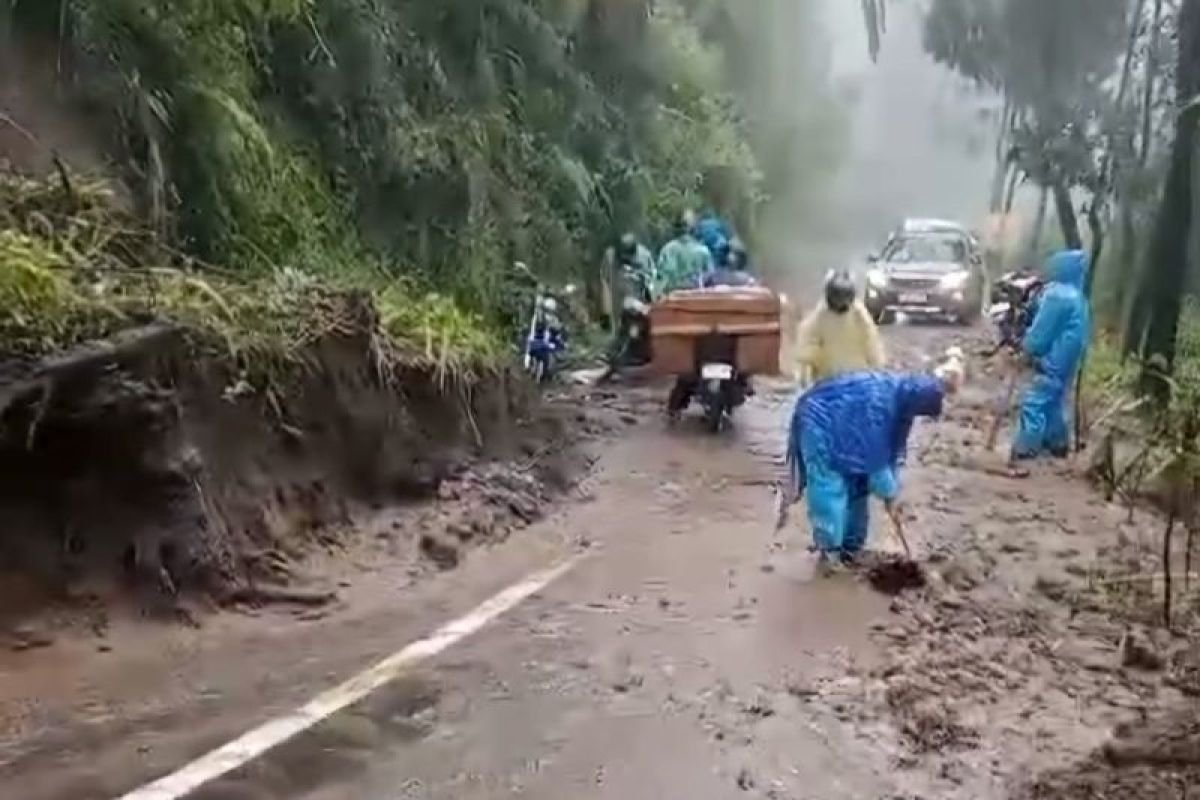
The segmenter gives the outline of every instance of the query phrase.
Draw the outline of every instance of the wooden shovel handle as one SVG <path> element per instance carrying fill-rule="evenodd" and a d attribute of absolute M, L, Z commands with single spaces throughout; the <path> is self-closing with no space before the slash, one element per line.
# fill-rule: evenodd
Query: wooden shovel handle
<path fill-rule="evenodd" d="M 996 410 L 993 416 L 986 441 L 986 447 L 989 452 L 994 451 L 997 443 L 1000 427 L 1003 421 L 1008 415 L 1020 376 L 1020 370 L 1014 366 L 1011 371 L 1002 406 Z"/>

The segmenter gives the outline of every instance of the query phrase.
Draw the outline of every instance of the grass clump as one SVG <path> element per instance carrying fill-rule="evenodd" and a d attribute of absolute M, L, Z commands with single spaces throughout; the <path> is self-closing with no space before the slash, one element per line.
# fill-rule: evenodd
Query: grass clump
<path fill-rule="evenodd" d="M 0 358 L 32 358 L 151 321 L 171 321 L 196 333 L 196 341 L 206 343 L 248 370 L 257 371 L 302 363 L 306 349 L 324 336 L 368 334 L 382 358 L 393 364 L 419 364 L 466 376 L 492 367 L 505 355 L 493 330 L 477 315 L 464 311 L 450 298 L 420 291 L 410 282 L 386 279 L 381 271 L 366 269 L 355 282 L 324 279 L 291 267 L 263 273 L 238 274 L 203 265 L 174 251 L 124 213 L 101 183 L 54 184 L 0 174 L 0 199 L 4 204 L 0 226 Z"/>

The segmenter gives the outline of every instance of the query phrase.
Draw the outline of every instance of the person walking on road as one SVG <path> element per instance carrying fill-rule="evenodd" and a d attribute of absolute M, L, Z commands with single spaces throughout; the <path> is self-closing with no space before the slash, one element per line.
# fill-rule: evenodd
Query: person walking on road
<path fill-rule="evenodd" d="M 1023 356 L 1033 366 L 1034 376 L 1021 398 L 1018 427 L 1010 455 L 1010 466 L 1015 474 L 1023 474 L 1018 462 L 1035 458 L 1045 453 L 1064 458 L 1069 453 L 1069 437 L 1067 401 L 1090 337 L 1090 305 L 1082 289 L 1089 264 L 1087 254 L 1080 250 L 1065 250 L 1052 255 L 1047 263 L 1048 283 L 1039 300 L 1036 314 L 1022 341 Z"/>
<path fill-rule="evenodd" d="M 823 302 L 798 325 L 795 342 L 796 377 L 805 385 L 849 371 L 880 369 L 885 365 L 885 354 L 880 333 L 868 310 L 857 298 L 853 280 L 846 270 L 830 272 L 825 281 Z"/>

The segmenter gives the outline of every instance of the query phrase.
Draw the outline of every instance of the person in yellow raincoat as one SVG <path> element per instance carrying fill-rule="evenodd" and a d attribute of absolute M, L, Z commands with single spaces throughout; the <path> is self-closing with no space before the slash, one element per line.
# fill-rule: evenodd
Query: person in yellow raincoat
<path fill-rule="evenodd" d="M 826 281 L 824 302 L 807 316 L 798 326 L 795 344 L 795 363 L 797 375 L 803 385 L 848 372 L 883 368 L 885 356 L 881 335 L 867 308 L 856 297 L 856 290 L 851 276 L 845 271 L 831 272 Z"/>
<path fill-rule="evenodd" d="M 803 388 L 825 379 L 852 372 L 883 369 L 886 359 L 881 336 L 869 312 L 857 298 L 853 279 L 846 270 L 831 271 L 826 279 L 823 302 L 799 323 L 795 341 L 794 372 Z M 788 509 L 801 497 L 805 482 L 805 466 L 797 461 L 797 456 L 789 450 L 788 459 L 789 477 L 778 497 L 777 514 L 777 529 L 785 525 Z"/>

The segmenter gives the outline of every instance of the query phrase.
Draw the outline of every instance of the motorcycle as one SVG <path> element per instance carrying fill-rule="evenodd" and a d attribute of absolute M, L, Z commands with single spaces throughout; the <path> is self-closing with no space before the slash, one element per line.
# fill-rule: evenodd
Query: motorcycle
<path fill-rule="evenodd" d="M 625 291 L 619 322 L 621 332 L 618 341 L 618 350 L 612 360 L 614 369 L 623 366 L 643 366 L 651 360 L 650 319 L 651 292 L 643 277 L 638 275 L 627 266 L 624 270 Z"/>
<path fill-rule="evenodd" d="M 992 303 L 987 314 L 996 332 L 997 342 L 995 352 L 1002 348 L 1019 349 L 1025 333 L 1032 322 L 1045 282 L 1035 271 L 1025 269 L 1008 272 L 993 284 Z"/>
<path fill-rule="evenodd" d="M 557 366 L 565 355 L 567 347 L 567 334 L 560 310 L 560 299 L 546 286 L 538 281 L 524 344 L 523 363 L 525 371 L 538 383 L 545 383 L 554 376 Z M 568 284 L 562 291 L 563 298 L 568 298 L 576 292 L 574 285 Z M 527 267 L 519 261 L 516 266 L 520 272 L 532 276 Z"/>
<path fill-rule="evenodd" d="M 749 394 L 747 377 L 739 372 L 736 365 L 737 337 L 728 335 L 712 334 L 698 340 L 696 350 L 696 373 L 689 377 L 679 377 L 668 401 L 668 413 L 673 419 L 687 406 L 692 396 L 696 397 L 702 409 L 706 429 L 714 433 L 720 432 L 731 418 L 736 408 L 744 404 Z"/>

